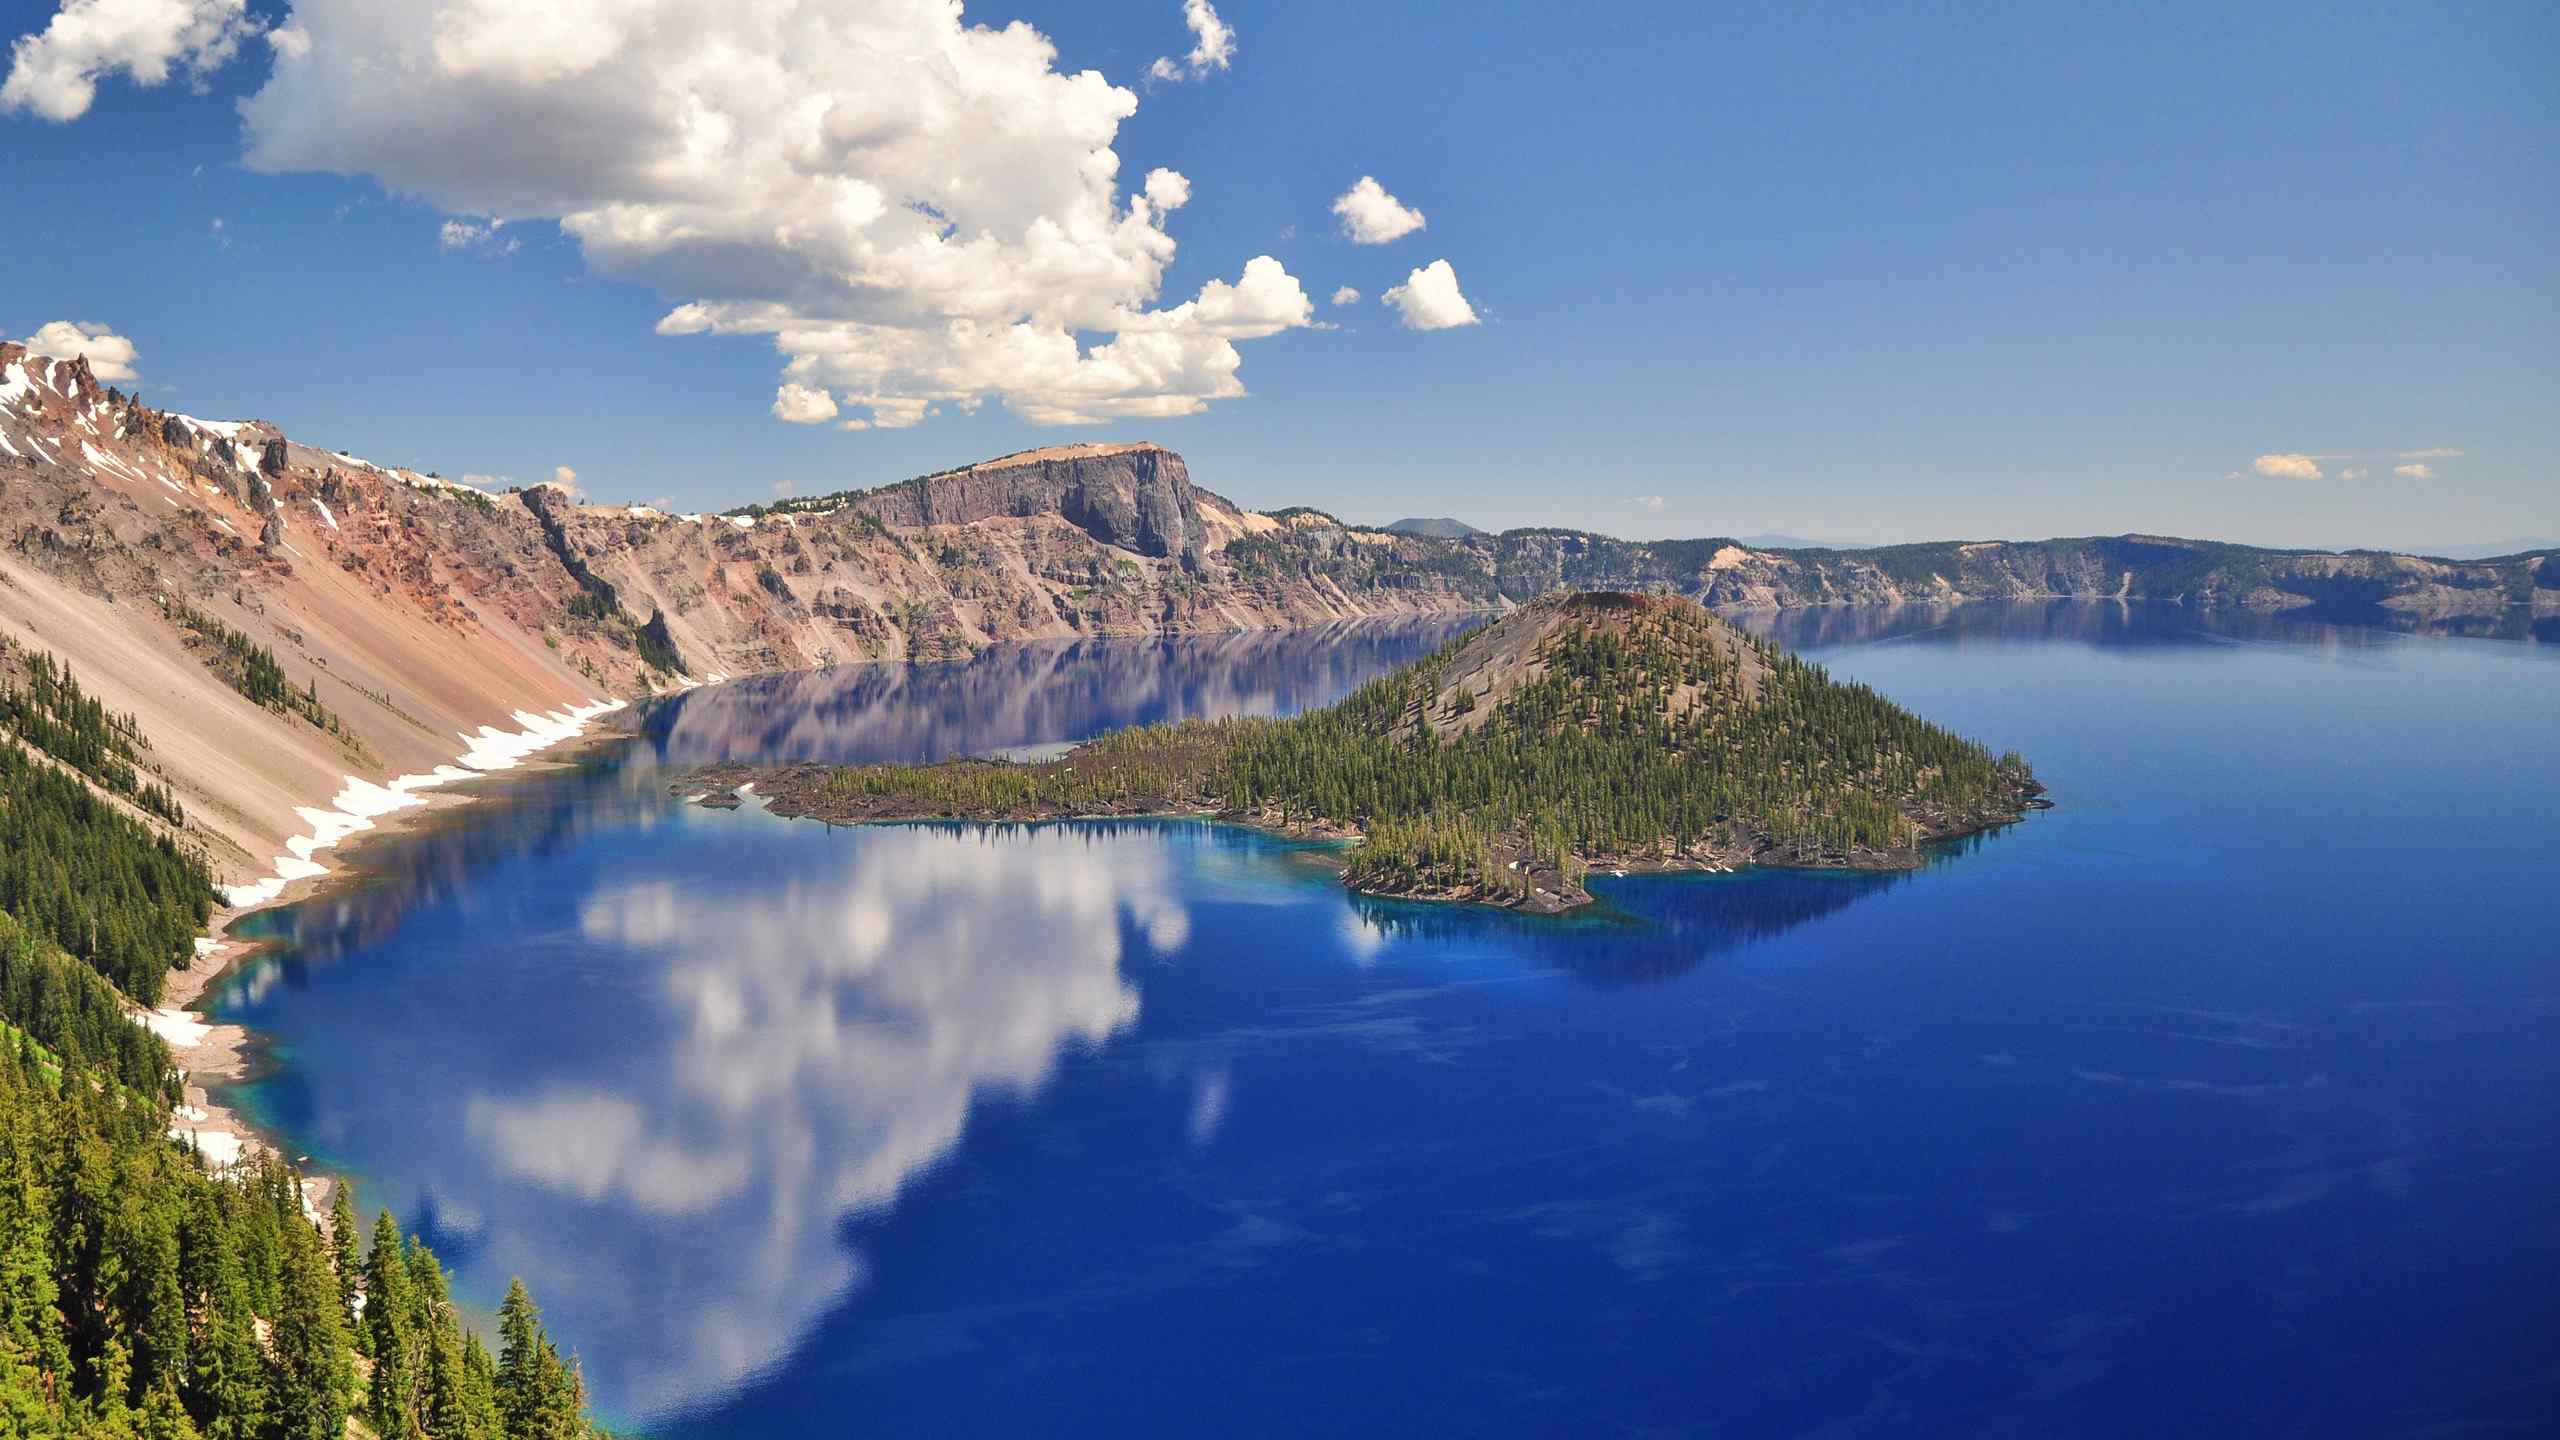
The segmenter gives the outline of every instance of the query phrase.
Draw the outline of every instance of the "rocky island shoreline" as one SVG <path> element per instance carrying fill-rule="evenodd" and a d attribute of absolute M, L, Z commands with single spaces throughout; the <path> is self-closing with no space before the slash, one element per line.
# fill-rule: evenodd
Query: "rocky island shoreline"
<path fill-rule="evenodd" d="M 1137 817 L 1213 818 L 1299 839 L 1353 841 L 1340 860 L 1344 884 L 1364 894 L 1558 913 L 1592 902 L 1584 881 L 1591 872 L 1727 871 L 1748 866 L 1883 870 L 1916 869 L 1931 844 L 2012 823 L 2050 803 L 2022 758 L 1992 754 L 1738 631 L 1691 600 L 1598 591 L 1535 601 L 1323 710 L 1286 720 L 1195 721 L 1118 732 L 1036 763 L 974 757 L 923 765 L 719 764 L 683 772 L 669 787 L 703 805 L 732 806 L 749 793 L 773 815 L 839 824 L 934 821 L 994 824 Z"/>

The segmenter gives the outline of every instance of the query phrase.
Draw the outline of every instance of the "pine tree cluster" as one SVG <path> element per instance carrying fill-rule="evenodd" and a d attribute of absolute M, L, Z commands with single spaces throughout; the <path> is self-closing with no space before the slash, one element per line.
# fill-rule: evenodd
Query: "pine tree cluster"
<path fill-rule="evenodd" d="M 121 990 L 147 1006 L 158 1003 L 168 969 L 185 964 L 215 902 L 211 879 L 202 861 L 103 798 L 75 773 L 35 758 L 15 741 L 0 736 L 0 912 L 86 962 Z"/>
<path fill-rule="evenodd" d="M 0 723 L 31 746 L 171 824 L 184 825 L 184 810 L 166 785 L 140 780 L 140 731 L 132 715 L 111 715 L 100 701 L 86 694 L 66 667 L 46 653 L 26 657 L 27 683 L 0 683 Z"/>
<path fill-rule="evenodd" d="M 316 676 L 303 688 L 294 688 L 272 650 L 218 618 L 173 596 L 162 597 L 164 616 L 199 642 L 205 662 L 234 689 L 257 705 L 300 718 L 331 736 L 348 736 L 339 717 L 318 698 Z"/>

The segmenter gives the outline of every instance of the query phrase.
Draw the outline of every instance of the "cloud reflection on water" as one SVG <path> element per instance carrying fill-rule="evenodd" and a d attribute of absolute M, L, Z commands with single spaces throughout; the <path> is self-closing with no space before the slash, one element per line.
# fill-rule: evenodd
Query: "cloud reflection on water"
<path fill-rule="evenodd" d="M 686 1308 L 624 1310 L 625 1325 L 670 1327 L 657 1343 L 619 1347 L 662 1357 L 658 1371 L 629 1379 L 636 1405 L 649 1411 L 705 1395 L 782 1356 L 860 1277 L 837 1232 L 845 1216 L 883 1205 L 956 1146 L 973 1101 L 988 1093 L 1036 1094 L 1070 1045 L 1100 1045 L 1136 1022 L 1140 995 L 1119 973 L 1127 941 L 1158 953 L 1178 948 L 1190 933 L 1167 841 L 1122 835 L 1098 844 L 1071 827 L 870 829 L 830 872 L 724 878 L 717 897 L 682 874 L 635 877 L 588 899 L 577 921 L 586 939 L 666 957 L 657 993 L 670 1022 L 662 1092 L 624 1097 L 568 1084 L 528 1094 L 483 1093 L 471 1100 L 471 1131 L 501 1171 L 587 1202 L 615 1205 L 664 1230 L 647 1257 Z"/>

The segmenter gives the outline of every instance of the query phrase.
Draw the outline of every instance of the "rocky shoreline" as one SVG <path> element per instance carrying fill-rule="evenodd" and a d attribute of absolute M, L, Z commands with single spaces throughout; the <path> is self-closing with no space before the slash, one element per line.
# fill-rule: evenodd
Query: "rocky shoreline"
<path fill-rule="evenodd" d="M 667 783 L 668 793 L 707 809 L 737 809 L 750 798 L 775 817 L 837 825 L 932 823 L 995 825 L 1148 819 L 1208 820 L 1250 828 L 1288 840 L 1358 844 L 1366 837 L 1357 827 L 1203 803 L 1198 793 L 1169 789 L 1094 806 L 925 804 L 908 795 L 844 794 L 828 782 L 849 767 L 810 761 L 777 765 L 730 762 L 685 769 Z M 2042 786 L 2032 782 L 2018 795 L 2016 813 L 1982 823 L 1932 831 L 1919 846 L 1905 850 L 1855 850 L 1837 857 L 1802 857 L 1765 841 L 1755 847 L 1699 847 L 1681 855 L 1614 853 L 1575 857 L 1584 875 L 1736 873 L 1750 868 L 1904 872 L 1927 864 L 1929 846 L 1994 831 L 2052 806 Z M 1484 906 L 1542 915 L 1562 914 L 1596 902 L 1580 879 L 1560 873 L 1521 850 L 1509 850 L 1497 857 L 1527 881 L 1524 891 L 1359 885 L 1345 880 L 1346 889 L 1376 898 Z M 971 756 L 926 767 L 1026 771 L 1045 765 Z"/>

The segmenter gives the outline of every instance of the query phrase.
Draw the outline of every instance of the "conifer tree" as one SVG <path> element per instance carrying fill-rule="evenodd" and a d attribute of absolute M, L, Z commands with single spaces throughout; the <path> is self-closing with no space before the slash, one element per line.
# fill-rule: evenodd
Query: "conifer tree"
<path fill-rule="evenodd" d="M 583 1386 L 574 1368 L 564 1363 L 541 1325 L 538 1311 L 520 1281 L 514 1278 L 500 1309 L 501 1352 L 497 1380 L 499 1409 L 510 1440 L 575 1440 L 586 1433 Z"/>
<path fill-rule="evenodd" d="M 333 1275 L 316 1229 L 298 1222 L 284 1230 L 279 1298 L 273 1328 L 274 1372 L 274 1422 L 270 1432 L 280 1440 L 343 1440 L 355 1378 Z"/>
<path fill-rule="evenodd" d="M 333 1186 L 329 1231 L 330 1253 L 342 1314 L 355 1335 L 359 1349 L 369 1353 L 369 1341 L 363 1328 L 358 1325 L 363 1263 L 360 1248 L 360 1239 L 351 1201 L 352 1183 L 341 1180 Z"/>
<path fill-rule="evenodd" d="M 387 1209 L 376 1216 L 365 1272 L 364 1325 L 374 1366 L 365 1413 L 367 1421 L 383 1440 L 415 1440 L 424 1433 L 419 1421 L 419 1363 L 415 1306 L 406 1247 L 395 1217 Z"/>

